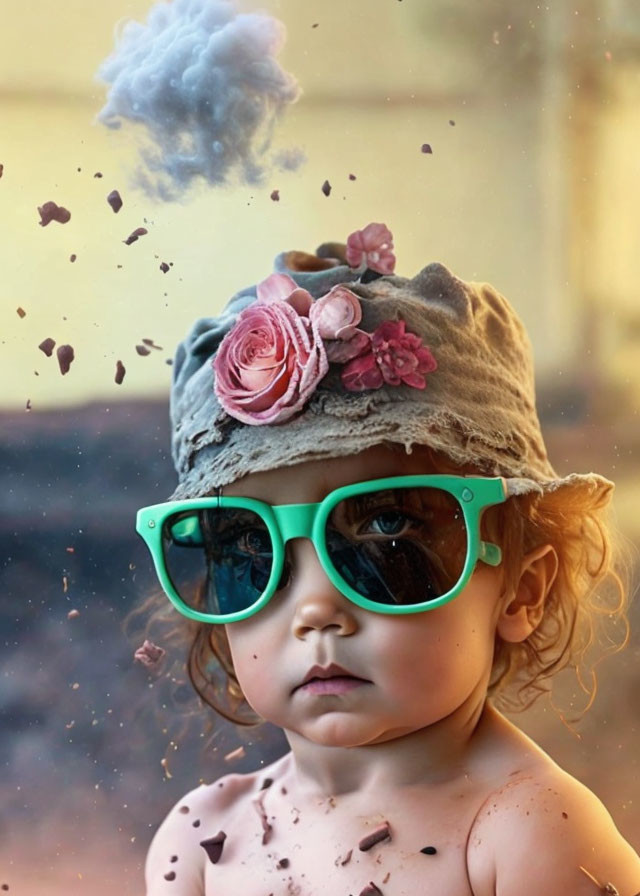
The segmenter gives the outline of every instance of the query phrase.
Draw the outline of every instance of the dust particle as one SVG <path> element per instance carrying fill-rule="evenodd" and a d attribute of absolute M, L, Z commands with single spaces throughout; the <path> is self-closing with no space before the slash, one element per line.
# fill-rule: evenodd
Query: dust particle
<path fill-rule="evenodd" d="M 38 211 L 41 219 L 39 223 L 43 227 L 48 225 L 52 220 L 62 224 L 67 223 L 71 217 L 71 213 L 66 208 L 59 206 L 54 201 L 49 201 L 38 207 Z"/>
<path fill-rule="evenodd" d="M 139 237 L 147 234 L 148 230 L 143 227 L 138 227 L 123 241 L 127 246 L 137 241 Z"/>
<path fill-rule="evenodd" d="M 424 143 L 421 148 L 422 153 L 432 154 L 432 149 L 429 143 Z"/>
<path fill-rule="evenodd" d="M 174 871 L 170 871 L 164 875 L 164 879 L 168 881 L 172 881 L 176 879 L 176 874 Z"/>
<path fill-rule="evenodd" d="M 322 186 L 322 191 L 327 198 L 330 194 L 331 192 L 331 186 L 328 180 L 325 180 L 325 181 Z"/>
<path fill-rule="evenodd" d="M 135 346 L 137 354 L 141 356 L 146 356 L 150 354 L 150 349 L 143 345 L 137 345 Z"/>
<path fill-rule="evenodd" d="M 435 847 L 431 846 L 426 846 L 419 851 L 422 853 L 428 855 L 433 855 L 437 853 L 437 849 Z"/>
<path fill-rule="evenodd" d="M 57 352 L 57 356 L 60 369 L 62 375 L 66 375 L 69 371 L 71 364 L 75 357 L 74 348 L 70 345 L 66 344 L 58 347 Z"/>
<path fill-rule="evenodd" d="M 18 307 L 16 310 L 20 318 L 24 318 L 26 315 L 26 313 L 22 307 Z"/>
<path fill-rule="evenodd" d="M 270 196 L 271 200 L 275 201 L 279 201 L 280 200 L 279 189 L 275 189 L 271 192 Z"/>
<path fill-rule="evenodd" d="M 123 361 L 118 360 L 116 364 L 115 383 L 119 385 L 123 382 L 125 376 L 126 370 L 122 362 Z"/>
<path fill-rule="evenodd" d="M 170 267 L 167 263 L 163 261 L 160 265 L 159 267 L 162 272 L 166 274 L 170 269 Z"/>
<path fill-rule="evenodd" d="M 71 254 L 69 259 L 72 263 L 76 261 L 77 255 L 75 254 Z"/>
<path fill-rule="evenodd" d="M 123 206 L 123 202 L 118 190 L 114 190 L 109 193 L 107 197 L 107 201 L 115 213 L 118 213 Z"/>

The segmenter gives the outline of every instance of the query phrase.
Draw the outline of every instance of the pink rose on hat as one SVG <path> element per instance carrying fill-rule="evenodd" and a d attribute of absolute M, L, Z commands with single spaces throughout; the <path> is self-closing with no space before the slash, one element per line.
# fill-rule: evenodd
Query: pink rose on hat
<path fill-rule="evenodd" d="M 371 223 L 362 230 L 358 230 L 349 235 L 346 246 L 346 256 L 348 264 L 354 268 L 358 268 L 364 263 L 365 267 L 384 275 L 392 274 L 395 268 L 396 259 L 393 251 L 393 237 L 391 231 L 382 223 Z"/>
<path fill-rule="evenodd" d="M 317 325 L 306 316 L 312 300 L 308 292 L 298 288 L 294 281 L 286 275 L 275 274 L 258 286 L 258 300 L 240 313 L 233 327 L 224 337 L 213 360 L 215 375 L 215 392 L 223 408 L 234 418 L 251 425 L 283 422 L 300 411 L 328 370 L 329 362 Z"/>

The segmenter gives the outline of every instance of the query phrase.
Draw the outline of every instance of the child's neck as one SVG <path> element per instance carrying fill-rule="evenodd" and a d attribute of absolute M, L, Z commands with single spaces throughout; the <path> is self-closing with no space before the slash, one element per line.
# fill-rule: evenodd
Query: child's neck
<path fill-rule="evenodd" d="M 425 728 L 378 743 L 350 747 L 328 746 L 313 742 L 294 732 L 285 732 L 291 748 L 292 769 L 292 785 L 309 796 L 323 798 L 340 795 L 376 793 L 420 786 L 443 786 L 455 779 L 474 776 L 481 766 L 490 764 L 491 751 L 486 749 L 490 735 L 500 714 L 486 702 L 486 695 L 474 701 L 473 696 L 448 716 Z"/>

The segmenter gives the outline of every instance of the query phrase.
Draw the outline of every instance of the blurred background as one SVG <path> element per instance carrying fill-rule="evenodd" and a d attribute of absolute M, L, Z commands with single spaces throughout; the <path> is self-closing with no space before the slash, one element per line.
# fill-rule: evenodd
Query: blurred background
<path fill-rule="evenodd" d="M 535 353 L 539 410 L 552 462 L 559 473 L 596 471 L 616 480 L 615 507 L 620 529 L 640 546 L 640 299 L 636 266 L 640 242 L 640 7 L 635 0 L 554 0 L 538 4 L 460 0 L 270 0 L 259 7 L 285 23 L 288 38 L 279 58 L 304 91 L 278 124 L 275 141 L 304 151 L 307 162 L 296 171 L 273 172 L 260 186 L 196 187 L 178 202 L 153 201 L 135 185 L 139 139 L 127 125 L 112 131 L 94 121 L 107 93 L 94 74 L 113 48 L 115 23 L 130 17 L 144 21 L 153 4 L 135 0 L 30 0 L 4 9 L 0 41 L 0 269 L 3 278 L 0 348 L 0 633 L 2 648 L 0 687 L 0 883 L 16 894 L 142 894 L 145 850 L 165 813 L 187 790 L 230 770 L 224 756 L 242 743 L 246 755 L 230 764 L 240 772 L 269 761 L 283 750 L 282 738 L 271 729 L 241 734 L 222 724 L 214 746 L 203 752 L 203 721 L 174 665 L 151 671 L 133 660 L 134 645 L 122 632 L 124 619 L 154 586 L 150 563 L 132 528 L 137 507 L 165 499 L 175 482 L 168 454 L 167 400 L 173 349 L 196 317 L 218 313 L 233 292 L 266 276 L 278 251 L 291 248 L 313 251 L 323 240 L 340 240 L 371 221 L 384 221 L 394 233 L 398 273 L 410 277 L 431 261 L 441 261 L 466 280 L 488 280 L 509 298 L 529 329 Z M 627 650 L 600 666 L 597 698 L 583 720 L 571 725 L 545 700 L 514 720 L 561 765 L 599 794 L 626 839 L 640 851 L 640 671 L 640 611 L 633 601 Z M 46 339 L 73 346 L 75 358 L 67 375 L 38 346 Z M 587 700 L 571 680 L 560 681 L 554 703 L 578 712 Z M 72 211 L 69 223 L 39 226 L 38 207 L 51 200 Z M 124 206 L 115 216 L 105 197 L 117 188 Z M 149 233 L 129 246 L 123 240 L 142 225 Z M 114 381 L 117 360 L 127 369 L 122 383 Z"/>

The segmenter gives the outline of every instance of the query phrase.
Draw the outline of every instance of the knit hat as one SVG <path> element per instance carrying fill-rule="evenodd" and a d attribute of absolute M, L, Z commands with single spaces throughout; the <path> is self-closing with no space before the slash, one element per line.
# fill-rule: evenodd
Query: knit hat
<path fill-rule="evenodd" d="M 350 236 L 346 244 L 322 244 L 314 255 L 292 250 L 276 257 L 275 275 L 234 295 L 219 317 L 199 319 L 176 351 L 171 398 L 172 451 L 179 482 L 172 499 L 199 497 L 251 473 L 356 453 L 387 442 L 401 443 L 409 453 L 415 443 L 443 452 L 456 464 L 473 464 L 482 475 L 506 477 L 509 494 L 550 491 L 563 487 L 588 489 L 596 502 L 613 491 L 613 483 L 594 473 L 558 477 L 548 459 L 536 411 L 532 347 L 523 325 L 508 301 L 490 284 L 461 281 L 442 264 L 430 263 L 411 279 L 393 275 L 392 235 L 384 225 L 374 224 Z"/>

